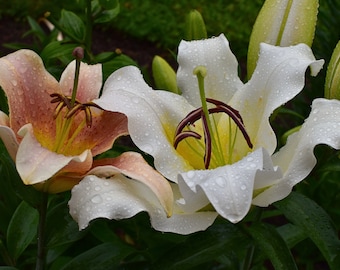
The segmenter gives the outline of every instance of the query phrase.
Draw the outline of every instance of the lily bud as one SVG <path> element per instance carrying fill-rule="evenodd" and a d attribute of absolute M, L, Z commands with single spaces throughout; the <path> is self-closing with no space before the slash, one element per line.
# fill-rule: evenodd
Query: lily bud
<path fill-rule="evenodd" d="M 202 16 L 197 10 L 193 10 L 187 15 L 186 19 L 185 28 L 185 39 L 190 41 L 191 40 L 195 40 L 206 39 L 207 37 L 207 33 L 204 21 Z"/>
<path fill-rule="evenodd" d="M 340 40 L 333 52 L 330 62 L 327 69 L 325 85 L 325 97 L 331 99 L 336 99 L 340 100 Z"/>
<path fill-rule="evenodd" d="M 255 22 L 250 39 L 248 53 L 248 77 L 250 78 L 255 68 L 259 53 L 260 43 L 262 42 L 278 46 L 288 46 L 295 45 L 299 43 L 304 43 L 311 46 L 313 42 L 319 4 L 317 0 L 284 0 L 280 1 L 274 0 L 266 0 Z"/>
<path fill-rule="evenodd" d="M 176 75 L 175 71 L 171 67 L 166 60 L 159 56 L 155 56 L 152 63 L 152 72 L 156 87 L 158 89 L 166 90 L 174 93 L 179 94 L 180 92 L 177 86 Z"/>

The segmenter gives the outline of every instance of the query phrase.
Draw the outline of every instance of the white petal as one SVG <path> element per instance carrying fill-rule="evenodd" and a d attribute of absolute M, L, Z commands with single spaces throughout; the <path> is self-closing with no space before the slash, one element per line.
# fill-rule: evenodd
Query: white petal
<path fill-rule="evenodd" d="M 243 84 L 238 75 L 238 65 L 237 60 L 233 53 L 231 52 L 228 41 L 222 33 L 219 37 L 196 41 L 181 41 L 178 51 L 178 60 L 179 68 L 177 74 L 177 83 L 183 95 L 190 103 L 196 107 L 201 107 L 197 77 L 193 75 L 193 70 L 198 66 L 205 66 L 207 70 L 207 76 L 205 77 L 206 97 L 217 99 L 227 103 L 233 95 Z"/>
<path fill-rule="evenodd" d="M 243 219 L 248 212 L 251 204 L 253 193 L 253 188 L 255 179 L 260 173 L 263 178 L 273 177 L 277 179 L 281 176 L 280 172 L 273 174 L 274 169 L 269 155 L 264 149 L 258 149 L 247 156 L 238 162 L 231 165 L 227 165 L 213 170 L 193 171 L 182 173 L 179 177 L 179 186 L 185 202 L 182 207 L 187 211 L 196 211 L 205 206 L 210 202 L 218 213 L 223 217 L 234 223 L 238 222 Z"/>
<path fill-rule="evenodd" d="M 0 138 L 3 142 L 9 154 L 13 160 L 15 160 L 18 147 L 19 144 L 16 138 L 16 136 L 11 128 L 9 128 L 9 119 L 7 115 L 1 111 L 0 112 Z"/>
<path fill-rule="evenodd" d="M 274 202 L 282 199 L 289 195 L 293 186 L 303 180 L 311 171 L 316 164 L 316 160 L 313 151 L 314 147 L 318 144 L 326 144 L 336 149 L 340 149 L 340 101 L 336 100 L 316 99 L 313 103 L 311 113 L 299 131 L 293 134 L 289 137 L 285 146 L 280 149 L 280 151 L 273 155 L 272 159 L 274 164 L 279 166 L 283 172 L 283 178 L 277 183 L 271 186 L 254 198 L 253 203 L 260 206 L 266 206 Z"/>
<path fill-rule="evenodd" d="M 20 129 L 18 133 L 24 137 L 19 146 L 16 158 L 16 166 L 19 174 L 24 183 L 29 185 L 39 183 L 47 180 L 51 177 L 61 169 L 67 165 L 72 161 L 79 162 L 84 162 L 92 152 L 89 150 L 84 151 L 81 155 L 77 156 L 65 156 L 51 151 L 41 146 L 34 136 L 31 124 L 27 124 Z"/>
<path fill-rule="evenodd" d="M 183 97 L 166 91 L 157 91 L 153 90 L 145 83 L 141 73 L 136 67 L 129 66 L 120 69 L 112 74 L 105 83 L 103 93 L 100 99 L 93 101 L 105 110 L 123 112 L 128 118 L 128 127 L 130 135 L 134 143 L 143 151 L 151 155 L 155 158 L 155 166 L 164 176 L 173 181 L 177 181 L 177 173 L 187 170 L 191 168 L 186 162 L 176 151 L 173 146 L 174 133 L 179 122 L 193 109 Z"/>
<path fill-rule="evenodd" d="M 324 62 L 323 60 L 316 60 L 311 50 L 307 45 L 301 44 L 289 47 L 277 47 L 262 43 L 261 46 L 259 59 L 254 73 L 251 79 L 245 86 L 236 93 L 231 102 L 230 105 L 239 110 L 245 124 L 246 129 L 251 138 L 255 149 L 259 147 L 264 147 L 271 155 L 276 147 L 276 137 L 269 123 L 269 117 L 274 110 L 294 97 L 303 89 L 305 80 L 305 72 L 309 65 L 312 69 L 312 75 L 316 75 L 321 68 Z"/>
<path fill-rule="evenodd" d="M 153 192 L 143 184 L 118 174 L 109 179 L 102 179 L 92 175 L 86 177 L 77 185 L 73 188 L 71 200 L 69 201 L 70 213 L 74 219 L 78 222 L 80 230 L 86 228 L 91 220 L 98 218 L 105 218 L 118 220 L 132 217 L 138 213 L 144 211 L 148 212 L 151 218 L 151 224 L 157 230 L 165 232 L 173 232 L 181 234 L 186 234 L 205 229 L 214 221 L 214 214 L 207 215 L 203 213 L 197 218 L 204 221 L 200 223 L 191 215 L 177 215 L 167 218 L 166 214 Z"/>

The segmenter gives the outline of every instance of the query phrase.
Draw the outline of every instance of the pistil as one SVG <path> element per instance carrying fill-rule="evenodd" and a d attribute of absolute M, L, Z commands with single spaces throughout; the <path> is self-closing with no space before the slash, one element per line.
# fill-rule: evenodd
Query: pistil
<path fill-rule="evenodd" d="M 223 153 L 225 146 L 222 146 L 218 132 L 217 124 L 213 115 L 212 118 L 214 125 L 214 130 L 211 120 L 210 115 L 217 113 L 225 113 L 229 118 L 229 153 L 228 163 L 230 163 L 232 159 L 231 157 L 236 140 L 236 136 L 237 128 L 232 139 L 232 124 L 231 120 L 234 122 L 236 126 L 241 132 L 246 141 L 249 148 L 253 148 L 250 138 L 245 128 L 242 117 L 238 111 L 230 106 L 220 101 L 210 98 L 206 98 L 204 86 L 204 78 L 207 72 L 205 67 L 200 66 L 194 69 L 194 73 L 197 77 L 202 107 L 196 109 L 191 112 L 179 123 L 175 132 L 174 147 L 177 148 L 178 144 L 183 140 L 190 137 L 200 140 L 202 135 L 197 132 L 189 129 L 189 126 L 195 126 L 195 122 L 201 119 L 202 123 L 205 147 L 204 150 L 204 165 L 207 170 L 209 168 L 212 158 L 216 158 L 216 164 L 221 166 L 226 164 Z M 208 107 L 208 103 L 215 106 L 213 107 Z M 183 130 L 187 127 L 189 130 Z"/>
<path fill-rule="evenodd" d="M 90 128 L 92 125 L 92 116 L 91 107 L 95 107 L 101 109 L 99 106 L 92 102 L 82 103 L 76 99 L 76 97 L 78 86 L 80 67 L 81 60 L 84 53 L 82 48 L 78 47 L 72 52 L 76 59 L 76 66 L 75 71 L 74 82 L 72 92 L 72 96 L 66 96 L 62 94 L 58 93 L 54 93 L 50 95 L 52 98 L 51 103 L 57 103 L 55 110 L 54 117 L 56 120 L 56 135 L 54 147 L 53 151 L 60 153 L 64 151 L 68 147 L 69 147 L 80 132 L 85 126 L 85 125 Z M 80 111 L 83 111 L 85 115 L 84 119 L 75 129 L 71 135 L 70 133 L 71 128 L 74 120 Z"/>

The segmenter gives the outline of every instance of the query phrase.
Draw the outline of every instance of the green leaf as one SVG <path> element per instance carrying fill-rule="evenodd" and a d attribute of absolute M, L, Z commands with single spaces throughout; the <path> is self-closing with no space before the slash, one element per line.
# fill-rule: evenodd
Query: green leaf
<path fill-rule="evenodd" d="M 7 245 L 9 253 L 16 259 L 17 259 L 32 241 L 35 237 L 37 232 L 38 218 L 39 218 L 38 211 L 30 206 L 30 205 L 23 201 L 18 207 L 15 212 L 10 222 L 7 233 Z"/>
<path fill-rule="evenodd" d="M 76 257 L 60 269 L 62 270 L 85 269 L 97 270 L 108 269 L 116 269 L 120 264 L 123 259 L 130 254 L 135 250 L 127 246 L 118 246 L 114 243 L 105 243 L 97 246 L 87 251 Z"/>
<path fill-rule="evenodd" d="M 215 224 L 206 231 L 197 233 L 190 236 L 182 243 L 176 245 L 165 253 L 154 265 L 153 269 L 193 269 L 201 264 L 214 261 L 223 255 L 232 255 L 232 251 L 241 246 L 246 247 L 249 243 L 248 237 L 233 224 L 227 222 L 220 224 Z"/>
<path fill-rule="evenodd" d="M 288 223 L 276 229 L 283 239 L 284 239 L 288 246 L 290 248 L 294 247 L 297 244 L 307 238 L 307 236 L 303 230 L 299 227 L 290 223 Z"/>
<path fill-rule="evenodd" d="M 265 253 L 270 260 L 276 270 L 297 269 L 297 267 L 292 256 L 288 247 L 285 241 L 275 229 L 275 228 L 265 223 L 255 223 L 247 229 L 255 241 L 256 245 Z"/>
<path fill-rule="evenodd" d="M 59 246 L 68 244 L 73 243 L 77 241 L 83 237 L 86 233 L 86 231 L 80 231 L 77 223 L 73 220 L 69 214 L 69 210 L 67 205 L 67 201 L 59 204 L 54 207 L 49 209 L 47 218 L 46 227 L 46 231 L 47 245 L 50 249 Z"/>
<path fill-rule="evenodd" d="M 108 10 L 117 8 L 118 6 L 119 8 L 119 1 L 117 0 L 99 0 L 99 3 L 103 8 Z"/>
<path fill-rule="evenodd" d="M 72 39 L 80 43 L 83 43 L 85 39 L 86 28 L 81 18 L 74 13 L 63 9 L 61 12 L 61 16 L 59 26 L 60 30 Z"/>
<path fill-rule="evenodd" d="M 137 66 L 137 63 L 129 57 L 125 55 L 122 54 L 114 58 L 113 60 L 103 63 L 103 77 L 105 81 L 109 75 L 116 70 L 120 68 L 125 66 L 132 65 Z"/>
<path fill-rule="evenodd" d="M 47 36 L 45 32 L 42 28 L 37 22 L 37 21 L 32 18 L 29 15 L 27 18 L 28 22 L 30 24 L 31 30 L 25 34 L 28 34 L 33 33 L 38 38 L 41 43 L 45 40 L 46 36 Z"/>
<path fill-rule="evenodd" d="M 20 270 L 18 268 L 6 266 L 0 266 L 0 270 Z"/>
<path fill-rule="evenodd" d="M 1 168 L 0 173 L 1 173 L 0 194 L 3 193 L 2 197 L 6 203 L 6 207 L 8 210 L 14 207 L 14 211 L 20 202 L 19 198 L 34 206 L 38 205 L 39 201 L 39 192 L 31 186 L 24 185 L 16 169 L 15 165 L 13 161 L 8 154 L 1 141 L 0 150 L 1 150 L 0 161 Z M 4 219 L 3 215 L 1 219 Z"/>
<path fill-rule="evenodd" d="M 320 206 L 310 199 L 296 192 L 292 192 L 287 198 L 274 204 L 275 207 L 282 211 L 286 218 L 299 227 L 306 233 L 319 249 L 327 261 L 331 269 L 340 269 L 340 241 L 336 230 L 332 221 L 328 215 Z"/>
<path fill-rule="evenodd" d="M 72 60 L 72 53 L 74 49 L 77 45 L 73 43 L 67 43 L 67 44 L 60 41 L 54 41 L 50 43 L 42 50 L 42 51 L 40 55 L 44 62 L 47 62 L 53 58 L 68 57 Z"/>

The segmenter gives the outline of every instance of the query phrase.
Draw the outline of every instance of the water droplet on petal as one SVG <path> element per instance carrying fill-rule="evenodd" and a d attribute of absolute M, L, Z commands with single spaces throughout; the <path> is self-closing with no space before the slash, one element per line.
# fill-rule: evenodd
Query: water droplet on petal
<path fill-rule="evenodd" d="M 191 171 L 187 172 L 187 177 L 189 178 L 193 178 L 195 176 L 195 172 L 194 171 Z"/>
<path fill-rule="evenodd" d="M 102 202 L 102 197 L 100 195 L 96 195 L 92 197 L 91 202 L 96 203 L 94 204 L 98 204 Z"/>
<path fill-rule="evenodd" d="M 241 190 L 244 190 L 242 191 L 246 190 L 246 185 L 241 185 L 240 189 L 241 187 Z"/>
<path fill-rule="evenodd" d="M 225 181 L 223 177 L 221 176 L 217 178 L 216 179 L 217 186 L 218 184 L 220 187 L 224 187 L 225 185 Z"/>

